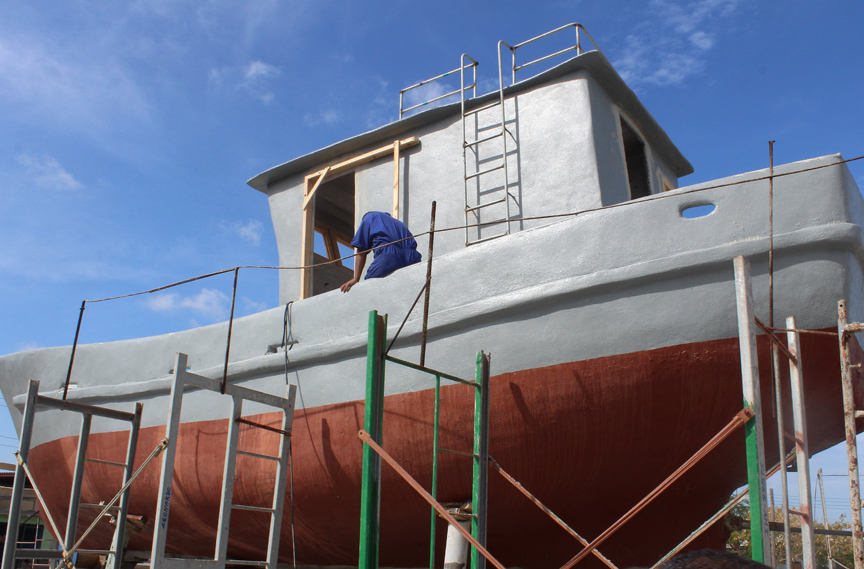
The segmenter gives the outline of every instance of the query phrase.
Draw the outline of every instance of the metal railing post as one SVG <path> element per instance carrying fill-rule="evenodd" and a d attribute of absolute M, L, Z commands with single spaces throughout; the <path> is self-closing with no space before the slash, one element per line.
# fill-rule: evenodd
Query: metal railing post
<path fill-rule="evenodd" d="M 361 512 L 359 569 L 377 569 L 379 556 L 381 457 L 364 443 L 363 450 L 361 501 Z M 380 445 L 382 441 L 384 382 L 384 353 L 386 345 L 386 318 L 378 315 L 377 311 L 371 311 L 369 315 L 369 338 L 367 352 L 367 375 L 364 417 L 364 430 L 369 433 L 373 441 Z"/>
<path fill-rule="evenodd" d="M 754 415 L 746 422 L 745 429 L 748 481 L 750 499 L 752 560 L 762 563 L 766 560 L 766 547 L 770 544 L 766 493 L 764 446 L 761 406 L 761 399 L 751 283 L 749 262 L 744 256 L 736 256 L 734 260 L 736 295 L 744 404 Z"/>

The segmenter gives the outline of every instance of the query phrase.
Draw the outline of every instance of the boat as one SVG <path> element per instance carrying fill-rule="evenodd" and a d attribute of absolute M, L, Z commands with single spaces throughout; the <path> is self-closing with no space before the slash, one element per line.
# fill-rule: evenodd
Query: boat
<path fill-rule="evenodd" d="M 841 155 L 829 155 L 680 188 L 678 181 L 693 168 L 580 26 L 572 25 L 578 37 L 570 57 L 529 77 L 501 86 L 490 94 L 476 96 L 475 62 L 466 56 L 441 81 L 461 80 L 454 104 L 443 100 L 400 105 L 400 120 L 278 165 L 252 178 L 248 185 L 268 196 L 279 251 L 280 307 L 231 320 L 230 358 L 225 368 L 227 322 L 153 337 L 77 346 L 68 386 L 71 346 L 0 356 L 0 388 L 19 430 L 28 379 L 38 379 L 43 395 L 127 411 L 144 403 L 136 465 L 162 440 L 177 352 L 188 354 L 191 372 L 269 393 L 283 393 L 287 383 L 299 388 L 292 429 L 292 489 L 283 514 L 280 561 L 305 566 L 357 566 L 360 525 L 361 459 L 369 313 L 387 314 L 389 340 L 408 316 L 389 354 L 416 363 L 424 328 L 423 312 L 409 310 L 427 281 L 427 231 L 433 201 L 437 203 L 425 366 L 472 379 L 478 350 L 491 354 L 489 452 L 497 463 L 587 540 L 596 537 L 691 456 L 742 410 L 742 393 L 733 258 L 745 255 L 752 267 L 755 315 L 769 324 L 769 253 L 773 258 L 773 301 L 776 320 L 794 314 L 800 330 L 837 331 L 837 301 L 846 299 L 851 320 L 862 320 L 864 200 Z M 599 548 L 618 567 L 649 566 L 718 510 L 747 479 L 743 435 L 730 437 Z M 188 392 L 177 447 L 167 550 L 176 555 L 213 556 L 230 400 L 204 390 Z M 489 473 L 488 550 L 507 567 L 559 568 L 583 547 L 503 479 Z M 426 375 L 390 366 L 386 374 L 384 448 L 423 486 L 431 485 L 433 386 Z M 363 281 L 346 294 L 336 290 L 352 273 L 339 259 L 364 212 L 387 211 L 414 230 L 425 260 L 382 279 Z M 837 336 L 801 334 L 810 450 L 816 453 L 844 440 Z M 387 567 L 421 567 L 429 563 L 429 506 L 386 466 L 382 474 L 380 564 Z M 28 462 L 51 510 L 62 525 L 71 483 L 80 418 L 59 409 L 40 413 Z M 473 395 L 469 386 L 443 381 L 440 447 L 471 452 Z M 158 493 L 158 468 L 154 462 L 132 486 L 129 513 L 148 520 L 142 531 L 129 537 L 129 551 L 149 551 Z M 234 559 L 260 559 L 266 547 L 266 515 L 240 510 L 233 514 L 228 555 Z M 264 507 L 270 498 L 273 472 L 250 457 L 239 457 L 234 484 L 235 502 Z M 471 497 L 471 461 L 456 453 L 440 456 L 437 496 L 441 502 L 463 503 Z M 109 462 L 123 459 L 127 435 L 112 423 L 93 421 L 89 455 Z M 93 503 L 111 498 L 121 483 L 116 467 L 89 463 L 81 498 Z M 249 427 L 239 437 L 245 451 L 273 454 L 276 435 Z M 763 402 L 772 401 L 768 344 L 764 335 L 757 340 Z M 764 413 L 766 459 L 770 465 L 778 461 L 776 430 L 768 412 Z M 693 543 L 693 547 L 722 547 L 725 532 L 719 523 Z M 112 527 L 99 525 L 86 544 L 110 543 Z M 253 421 L 276 426 L 279 414 L 256 412 Z M 856 374 L 856 394 L 864 401 L 864 384 Z M 81 526 L 96 514 L 82 511 Z M 591 556 L 580 565 L 599 567 Z"/>

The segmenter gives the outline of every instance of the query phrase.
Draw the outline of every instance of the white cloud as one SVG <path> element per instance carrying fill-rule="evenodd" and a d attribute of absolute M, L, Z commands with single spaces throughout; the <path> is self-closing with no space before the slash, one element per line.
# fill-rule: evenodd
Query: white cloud
<path fill-rule="evenodd" d="M 697 31 L 689 36 L 689 40 L 697 47 L 703 50 L 707 50 L 712 47 L 714 43 L 714 39 L 712 35 L 702 31 Z"/>
<path fill-rule="evenodd" d="M 271 89 L 272 82 L 281 75 L 281 70 L 277 67 L 259 60 L 255 60 L 241 67 L 233 67 L 211 68 L 208 72 L 208 79 L 211 85 L 220 88 L 226 84 L 240 90 L 244 91 L 249 95 L 267 104 L 271 103 L 277 95 Z"/>
<path fill-rule="evenodd" d="M 303 117 L 305 123 L 309 126 L 317 126 L 323 124 L 330 126 L 337 124 L 341 118 L 341 114 L 336 109 L 323 109 L 315 113 L 305 113 Z"/>
<path fill-rule="evenodd" d="M 729 31 L 730 25 L 718 22 L 718 18 L 728 18 L 734 15 L 744 0 L 699 0 L 695 2 L 682 0 L 651 0 L 642 25 L 637 32 L 627 37 L 624 51 L 613 58 L 613 64 L 627 83 L 635 87 L 644 84 L 663 86 L 682 84 L 687 78 L 704 70 L 706 53 L 716 45 L 719 32 L 713 30 Z M 703 27 L 710 27 L 707 32 Z"/>
<path fill-rule="evenodd" d="M 188 310 L 198 315 L 209 319 L 213 321 L 222 320 L 228 317 L 230 298 L 219 290 L 203 288 L 199 293 L 193 296 L 182 297 L 177 293 L 165 293 L 145 298 L 145 306 L 156 312 L 176 312 L 180 310 Z"/>
<path fill-rule="evenodd" d="M 268 303 L 253 300 L 247 297 L 243 296 L 241 300 L 245 309 L 246 313 L 255 313 L 263 311 L 269 308 Z"/>
<path fill-rule="evenodd" d="M 244 76 L 247 83 L 248 84 L 261 81 L 278 76 L 281 73 L 278 67 L 257 60 L 248 64 L 244 72 Z"/>
<path fill-rule="evenodd" d="M 44 124 L 53 124 L 98 136 L 123 130 L 131 123 L 147 124 L 151 122 L 151 107 L 142 91 L 124 67 L 111 59 L 111 55 L 80 53 L 77 46 L 56 46 L 36 36 L 19 34 L 15 37 L 0 37 L 0 116 L 6 115 L 15 120 L 37 119 Z"/>
<path fill-rule="evenodd" d="M 27 175 L 31 177 L 36 186 L 46 189 L 63 191 L 76 190 L 83 185 L 61 166 L 57 160 L 49 156 L 37 157 L 27 154 L 20 154 L 16 156 L 16 161 L 25 168 Z"/>
<path fill-rule="evenodd" d="M 403 108 L 407 108 L 430 101 L 458 89 L 455 87 L 445 82 L 437 81 L 409 91 L 404 95 Z M 460 100 L 457 94 L 421 107 L 413 112 L 417 112 L 450 103 Z"/>
<path fill-rule="evenodd" d="M 19 344 L 16 349 L 17 352 L 23 352 L 35 350 L 44 348 L 44 346 L 32 341 L 30 342 L 23 342 Z"/>
<path fill-rule="evenodd" d="M 232 234 L 235 234 L 245 241 L 257 246 L 260 242 L 264 229 L 263 223 L 258 220 L 252 219 L 245 223 L 240 222 L 226 223 L 222 223 L 222 228 Z"/>

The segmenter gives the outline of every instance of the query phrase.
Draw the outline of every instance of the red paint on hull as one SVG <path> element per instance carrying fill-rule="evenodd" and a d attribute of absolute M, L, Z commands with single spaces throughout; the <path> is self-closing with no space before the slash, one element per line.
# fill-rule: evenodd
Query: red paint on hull
<path fill-rule="evenodd" d="M 588 540 L 596 537 L 711 438 L 742 406 L 737 338 L 639 352 L 499 375 L 492 378 L 490 454 L 510 473 Z M 298 564 L 355 565 L 358 551 L 361 446 L 357 438 L 363 415 L 362 401 L 297 411 L 293 427 L 295 504 L 294 511 Z M 603 552 L 621 567 L 651 564 L 723 505 L 732 491 L 746 482 L 743 434 L 737 432 L 602 546 Z M 214 547 L 227 420 L 182 424 L 177 454 L 168 546 L 170 552 L 210 556 Z M 490 471 L 489 550 L 507 566 L 558 568 L 582 548 L 495 473 Z M 802 343 L 811 452 L 818 452 L 844 439 L 836 336 L 803 335 Z M 428 564 L 429 507 L 385 465 L 383 476 L 381 566 L 420 567 Z M 432 391 L 392 395 L 385 399 L 384 447 L 427 488 L 431 485 Z M 70 436 L 32 449 L 31 464 L 53 513 L 64 523 L 76 441 Z M 473 399 L 470 388 L 453 384 L 442 389 L 441 447 L 470 451 Z M 266 506 L 271 498 L 274 465 L 240 455 L 235 485 L 235 503 Z M 267 515 L 236 510 L 232 516 L 230 556 L 261 559 L 266 548 Z M 130 513 L 148 516 L 148 532 L 130 539 L 130 549 L 148 549 L 158 483 L 158 460 L 133 485 Z M 470 460 L 446 454 L 440 460 L 439 500 L 466 502 L 470 495 Z M 761 336 L 759 356 L 768 463 L 776 463 L 778 451 L 773 419 L 767 344 Z M 116 469 L 90 463 L 82 494 L 88 503 L 111 498 L 121 482 Z M 125 437 L 117 432 L 91 436 L 91 457 L 118 460 L 125 451 Z M 243 428 L 240 440 L 242 450 L 274 453 L 277 436 L 257 429 Z M 136 464 L 141 462 L 163 436 L 161 427 L 142 430 Z M 286 503 L 281 550 L 282 561 L 291 561 L 290 509 Z M 696 545 L 720 547 L 724 539 L 721 527 L 714 527 Z M 110 527 L 104 525 L 89 544 L 109 541 Z M 257 420 L 277 424 L 276 415 L 262 415 Z M 589 556 L 580 566 L 595 567 L 598 562 Z M 443 548 L 444 523 L 440 522 L 439 549 Z"/>

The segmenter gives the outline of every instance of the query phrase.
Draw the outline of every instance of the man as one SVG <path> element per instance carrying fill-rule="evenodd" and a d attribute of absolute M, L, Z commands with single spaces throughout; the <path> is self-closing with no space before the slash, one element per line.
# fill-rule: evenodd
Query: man
<path fill-rule="evenodd" d="M 419 262 L 422 257 L 416 250 L 417 244 L 406 225 L 385 212 L 372 211 L 365 214 L 351 244 L 358 251 L 356 252 L 353 278 L 341 286 L 342 293 L 347 292 L 360 280 L 369 251 L 374 249 L 374 259 L 367 272 L 366 279 L 384 277 L 401 268 Z"/>

